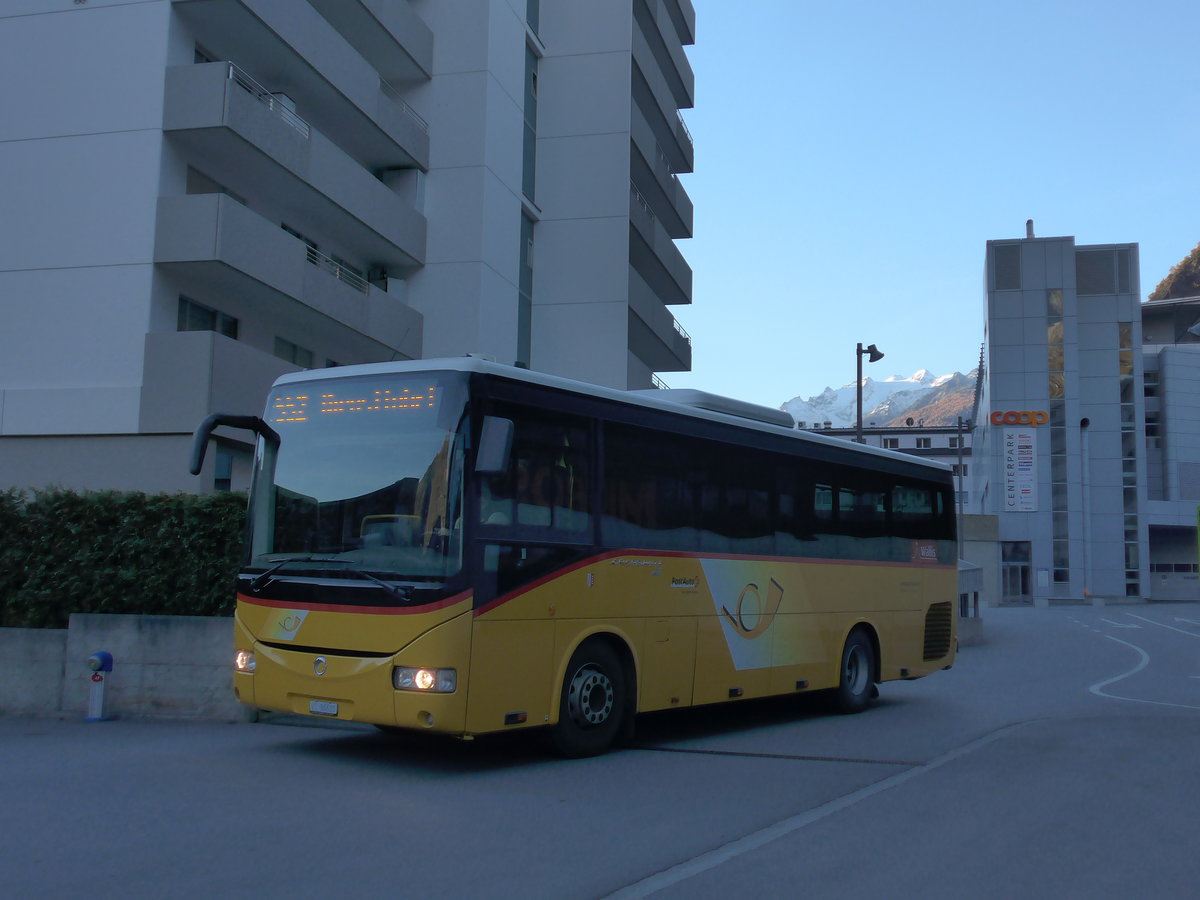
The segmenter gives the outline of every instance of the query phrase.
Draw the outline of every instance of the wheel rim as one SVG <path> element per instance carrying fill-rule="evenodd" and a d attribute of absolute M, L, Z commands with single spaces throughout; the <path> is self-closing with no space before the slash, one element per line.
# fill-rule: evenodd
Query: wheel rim
<path fill-rule="evenodd" d="M 864 693 L 870 678 L 870 665 L 865 648 L 857 644 L 849 648 L 844 665 L 843 680 L 847 688 L 852 695 L 858 695 Z"/>
<path fill-rule="evenodd" d="M 572 678 L 568 691 L 568 708 L 571 718 L 580 725 L 596 726 L 604 723 L 612 715 L 615 699 L 615 693 L 612 681 L 604 672 L 589 665 L 579 669 Z"/>

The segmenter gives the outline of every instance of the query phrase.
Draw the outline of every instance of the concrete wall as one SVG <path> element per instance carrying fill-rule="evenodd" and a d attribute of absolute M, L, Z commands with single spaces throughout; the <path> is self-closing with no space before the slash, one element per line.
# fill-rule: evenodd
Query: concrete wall
<path fill-rule="evenodd" d="M 0 628 L 0 659 L 4 659 L 4 672 L 0 679 L 0 714 L 19 715 L 44 715 L 60 709 L 67 636 L 67 629 Z"/>
<path fill-rule="evenodd" d="M 83 717 L 87 710 L 92 674 L 85 663 L 90 655 L 103 649 L 114 656 L 114 671 L 105 675 L 105 714 L 113 716 L 191 718 L 239 722 L 251 718 L 252 712 L 234 699 L 231 683 L 232 618 L 77 614 L 70 617 L 69 629 L 55 630 L 0 628 L 0 658 L 5 660 L 6 674 L 0 678 L 0 714 Z"/>

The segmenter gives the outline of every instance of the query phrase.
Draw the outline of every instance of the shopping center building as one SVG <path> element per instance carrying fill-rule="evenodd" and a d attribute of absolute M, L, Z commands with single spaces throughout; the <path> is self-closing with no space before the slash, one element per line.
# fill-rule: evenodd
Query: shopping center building
<path fill-rule="evenodd" d="M 1196 526 L 1200 485 L 1200 298 L 1141 303 L 1137 244 L 1076 245 L 1073 237 L 1036 238 L 1029 222 L 1025 239 L 989 241 L 986 252 L 986 369 L 973 438 L 969 515 L 996 516 L 998 595 L 1005 603 L 1198 599 Z"/>

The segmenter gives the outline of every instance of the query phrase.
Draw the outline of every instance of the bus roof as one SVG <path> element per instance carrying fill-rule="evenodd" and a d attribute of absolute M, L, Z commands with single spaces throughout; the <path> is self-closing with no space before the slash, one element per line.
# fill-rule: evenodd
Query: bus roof
<path fill-rule="evenodd" d="M 280 376 L 274 384 L 281 385 L 371 375 L 453 371 L 488 375 L 631 405 L 691 416 L 695 418 L 724 423 L 746 429 L 781 435 L 816 444 L 925 465 L 939 470 L 949 470 L 950 466 L 942 461 L 855 443 L 842 439 L 795 429 L 790 413 L 696 390 L 621 390 L 498 363 L 481 357 L 465 356 L 388 362 L 305 370 Z"/>

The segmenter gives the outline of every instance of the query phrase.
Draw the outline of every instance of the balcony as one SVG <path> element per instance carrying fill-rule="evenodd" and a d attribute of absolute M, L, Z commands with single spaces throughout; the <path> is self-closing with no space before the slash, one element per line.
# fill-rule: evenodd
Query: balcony
<path fill-rule="evenodd" d="M 426 225 L 424 217 L 246 73 L 226 61 L 167 69 L 164 129 L 192 164 L 234 192 L 286 208 L 292 224 L 329 234 L 373 264 L 399 270 L 421 264 L 424 258 Z"/>
<path fill-rule="evenodd" d="M 631 183 L 630 190 L 630 263 L 663 304 L 690 304 L 692 299 L 692 270 L 658 219 L 646 198 Z"/>
<path fill-rule="evenodd" d="M 674 24 L 676 32 L 681 42 L 686 45 L 695 44 L 695 27 L 696 17 L 692 0 L 664 0 L 664 8 Z"/>
<path fill-rule="evenodd" d="M 335 335 L 337 346 L 349 353 L 341 362 L 371 361 L 420 355 L 421 315 L 395 297 L 368 284 L 331 259 L 224 194 L 160 197 L 157 216 L 155 263 L 203 298 L 233 315 L 260 317 L 274 323 L 286 323 L 294 334 Z"/>
<path fill-rule="evenodd" d="M 172 0 L 173 6 L 200 45 L 225 58 L 237 60 L 273 92 L 284 93 L 295 103 L 301 116 L 332 139 L 364 167 L 373 170 L 396 168 L 428 168 L 429 140 L 427 124 L 388 87 L 387 76 L 374 66 L 309 3 L 290 0 Z M 346 7 L 364 5 L 356 0 L 343 0 Z"/>
<path fill-rule="evenodd" d="M 691 172 L 696 162 L 696 151 L 676 101 L 641 30 L 634 29 L 634 65 L 632 69 L 632 93 L 637 108 L 641 111 L 670 162 L 672 172 Z"/>
<path fill-rule="evenodd" d="M 632 353 L 654 372 L 690 371 L 692 362 L 692 342 L 690 337 L 664 306 L 651 288 L 636 271 L 630 271 L 630 301 L 628 335 L 628 345 Z"/>
<path fill-rule="evenodd" d="M 655 0 L 634 0 L 634 14 L 648 49 L 651 53 L 678 108 L 691 108 L 694 104 L 694 74 L 681 44 L 680 36 L 676 32 L 676 25 L 668 11 Z"/>
<path fill-rule="evenodd" d="M 631 155 L 631 177 L 638 190 L 649 203 L 670 237 L 674 239 L 690 238 L 693 234 L 694 208 L 691 200 L 678 177 L 671 169 L 669 158 L 658 142 L 653 130 L 639 109 L 635 106 L 632 117 L 631 129 L 633 148 Z"/>
<path fill-rule="evenodd" d="M 408 1 L 390 2 L 383 0 L 308 0 L 322 15 L 387 81 L 398 84 L 429 79 L 432 73 L 433 33 L 412 9 Z"/>
<path fill-rule="evenodd" d="M 139 430 L 143 433 L 189 433 L 207 416 L 216 412 L 260 416 L 273 381 L 283 373 L 297 371 L 297 367 L 249 345 L 209 331 L 150 333 L 145 336 Z"/>

